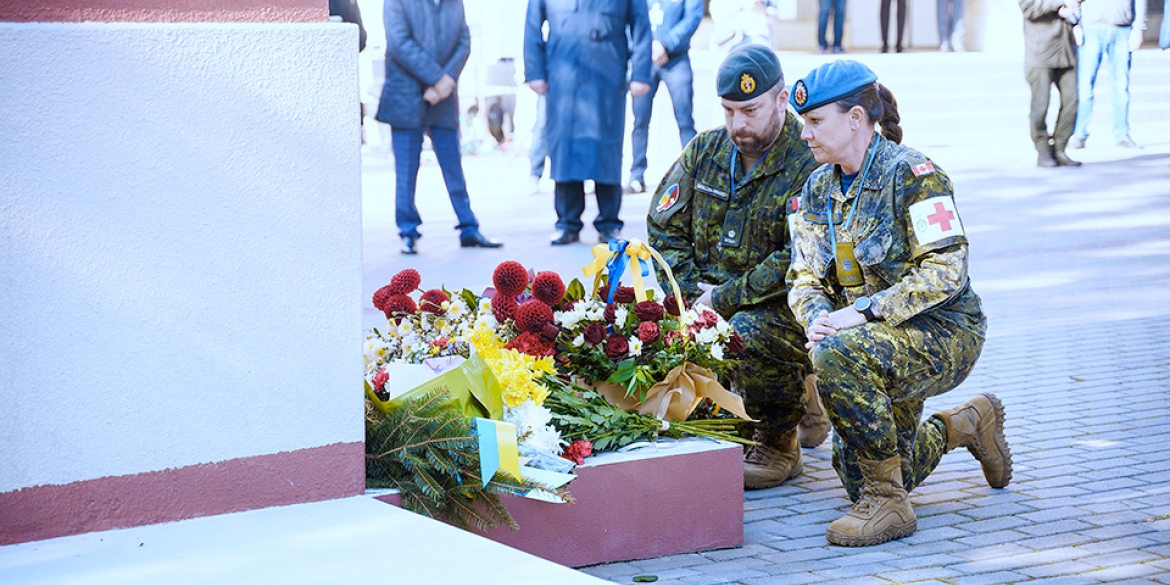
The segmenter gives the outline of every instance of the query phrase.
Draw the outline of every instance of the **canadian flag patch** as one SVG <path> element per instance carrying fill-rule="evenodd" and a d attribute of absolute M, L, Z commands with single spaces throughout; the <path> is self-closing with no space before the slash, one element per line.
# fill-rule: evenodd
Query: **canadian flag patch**
<path fill-rule="evenodd" d="M 957 213 L 952 196 L 939 196 L 927 199 L 911 205 L 909 209 L 916 239 L 919 246 L 926 245 L 947 238 L 966 235 Z"/>
<path fill-rule="evenodd" d="M 916 177 L 920 177 L 927 174 L 933 173 L 935 169 L 930 161 L 927 161 L 920 164 L 912 166 L 912 172 Z"/>

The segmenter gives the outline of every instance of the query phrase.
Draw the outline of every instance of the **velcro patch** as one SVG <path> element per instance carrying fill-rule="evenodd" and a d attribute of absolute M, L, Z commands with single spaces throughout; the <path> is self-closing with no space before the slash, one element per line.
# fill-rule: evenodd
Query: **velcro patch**
<path fill-rule="evenodd" d="M 947 238 L 964 236 L 965 232 L 955 208 L 953 197 L 949 196 L 936 196 L 908 206 L 914 231 L 918 246 L 923 246 Z"/>
<path fill-rule="evenodd" d="M 678 183 L 674 183 L 667 188 L 660 198 L 655 209 L 656 212 L 661 212 L 665 211 L 674 205 L 678 201 L 679 191 L 679 187 Z"/>
<path fill-rule="evenodd" d="M 920 177 L 927 174 L 933 173 L 935 169 L 930 161 L 927 161 L 920 164 L 911 166 L 911 170 L 916 177 Z"/>

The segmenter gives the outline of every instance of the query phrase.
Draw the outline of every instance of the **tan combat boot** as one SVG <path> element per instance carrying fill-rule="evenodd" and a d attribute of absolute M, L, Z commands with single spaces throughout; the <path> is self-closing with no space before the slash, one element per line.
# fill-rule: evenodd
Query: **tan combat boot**
<path fill-rule="evenodd" d="M 746 489 L 763 489 L 777 486 L 789 479 L 798 476 L 803 470 L 800 448 L 796 436 L 796 429 L 781 433 L 776 433 L 756 430 L 752 439 L 760 444 L 749 448 L 744 457 L 744 485 Z"/>
<path fill-rule="evenodd" d="M 814 448 L 821 444 L 827 437 L 830 429 L 830 423 L 817 392 L 815 374 L 804 377 L 805 401 L 807 410 L 806 414 L 801 420 L 797 428 L 797 433 L 800 446 L 804 448 Z"/>
<path fill-rule="evenodd" d="M 910 505 L 902 479 L 900 455 L 883 461 L 872 461 L 860 459 L 859 463 L 864 482 L 858 499 L 846 515 L 830 523 L 826 533 L 827 540 L 832 544 L 854 547 L 875 545 L 912 534 L 916 529 L 916 517 Z"/>
<path fill-rule="evenodd" d="M 1012 458 L 1003 430 L 1005 417 L 1002 403 L 994 394 L 982 393 L 964 404 L 932 415 L 945 423 L 947 430 L 947 453 L 958 447 L 966 447 L 980 463 L 987 482 L 992 488 L 1003 488 L 1010 482 L 1012 475 Z"/>

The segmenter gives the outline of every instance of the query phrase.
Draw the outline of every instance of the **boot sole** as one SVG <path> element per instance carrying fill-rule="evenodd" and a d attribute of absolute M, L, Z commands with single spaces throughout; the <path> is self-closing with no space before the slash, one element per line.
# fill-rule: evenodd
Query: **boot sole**
<path fill-rule="evenodd" d="M 822 444 L 827 439 L 829 434 L 828 429 L 822 434 L 811 437 L 807 437 L 799 440 L 799 443 L 802 448 L 810 449 L 815 448 Z"/>
<path fill-rule="evenodd" d="M 995 412 L 996 426 L 994 437 L 995 446 L 1003 459 L 1003 476 L 998 478 L 985 477 L 992 488 L 1005 488 L 1010 482 L 1013 474 L 1013 466 L 1012 456 L 1004 432 L 1005 411 L 1001 401 L 992 393 L 982 393 L 992 404 Z M 977 451 L 968 446 L 968 451 L 978 459 Z"/>
<path fill-rule="evenodd" d="M 760 489 L 766 489 L 778 486 L 789 480 L 798 476 L 803 472 L 803 461 L 797 463 L 797 464 L 786 478 L 777 481 L 759 482 L 750 482 L 745 479 L 744 485 L 745 489 L 749 489 L 753 490 Z"/>
<path fill-rule="evenodd" d="M 916 531 L 917 523 L 916 519 L 906 525 L 890 528 L 878 534 L 867 536 L 853 536 L 827 530 L 826 538 L 831 544 L 849 547 L 857 547 L 872 546 L 911 535 Z"/>

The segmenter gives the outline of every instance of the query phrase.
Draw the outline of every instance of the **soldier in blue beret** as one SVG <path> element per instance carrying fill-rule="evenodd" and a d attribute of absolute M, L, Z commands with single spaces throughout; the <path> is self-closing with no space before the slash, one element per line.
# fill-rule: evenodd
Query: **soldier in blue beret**
<path fill-rule="evenodd" d="M 747 45 L 731 52 L 717 71 L 717 87 L 725 114 L 726 126 L 697 134 L 660 183 L 650 206 L 647 225 L 650 244 L 660 251 L 672 269 L 687 301 L 709 305 L 726 318 L 745 341 L 745 352 L 731 382 L 745 396 L 748 413 L 758 421 L 754 437 L 760 444 L 744 453 L 744 486 L 749 489 L 770 488 L 798 475 L 802 469 L 800 446 L 813 447 L 825 440 L 829 427 L 812 386 L 803 330 L 788 308 L 785 278 L 789 263 L 790 243 L 786 221 L 805 181 L 817 164 L 800 136 L 801 124 L 789 110 L 780 64 L 773 50 L 761 45 Z M 663 290 L 671 290 L 664 279 Z"/>
<path fill-rule="evenodd" d="M 1000 489 L 1011 480 L 1012 459 L 1003 431 L 1004 409 L 993 394 L 981 394 L 964 404 L 920 421 L 926 399 L 952 390 L 967 377 L 982 350 L 987 322 L 968 278 L 968 242 L 947 175 L 922 153 L 901 145 L 900 117 L 895 99 L 867 66 L 851 61 L 837 61 L 821 66 L 794 84 L 790 102 L 805 121 L 803 136 L 820 166 L 807 181 L 794 222 L 792 262 L 787 277 L 789 305 L 805 329 L 818 391 L 834 428 L 833 464 L 855 506 L 828 527 L 825 537 L 836 545 L 867 546 L 910 535 L 917 527 L 907 493 L 920 485 L 946 452 L 964 446 L 980 461 L 987 483 Z"/>

